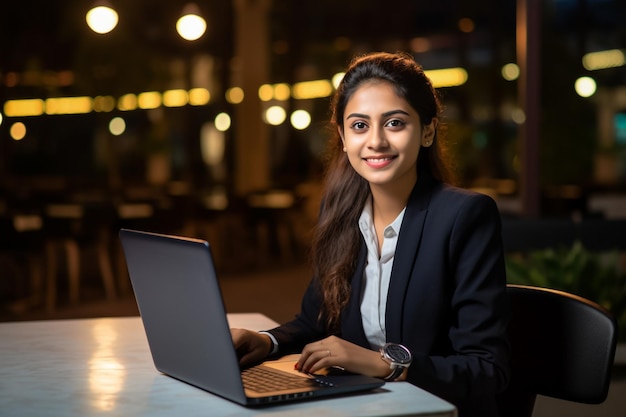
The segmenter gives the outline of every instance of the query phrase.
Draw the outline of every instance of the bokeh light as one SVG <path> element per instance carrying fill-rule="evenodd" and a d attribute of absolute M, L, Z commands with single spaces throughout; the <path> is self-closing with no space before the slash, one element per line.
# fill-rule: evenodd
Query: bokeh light
<path fill-rule="evenodd" d="M 126 124 L 125 120 L 121 117 L 114 117 L 109 123 L 109 129 L 110 133 L 116 136 L 120 136 L 121 135 L 125 132 L 126 128 Z"/>
<path fill-rule="evenodd" d="M 310 125 L 311 121 L 311 116 L 308 111 L 302 110 L 296 110 L 291 114 L 290 121 L 293 127 L 299 130 L 306 129 Z"/>
<path fill-rule="evenodd" d="M 578 78 L 575 82 L 575 90 L 578 95 L 582 97 L 590 97 L 595 94 L 597 87 L 595 80 L 592 78 L 587 76 Z"/>
<path fill-rule="evenodd" d="M 86 21 L 91 30 L 99 34 L 105 34 L 110 32 L 117 26 L 118 20 L 118 13 L 113 9 L 106 6 L 98 6 L 89 10 L 86 15 Z"/>
<path fill-rule="evenodd" d="M 277 126 L 283 123 L 286 119 L 286 112 L 282 107 L 278 106 L 270 106 L 266 111 L 264 115 L 264 119 L 268 124 L 272 125 Z"/>

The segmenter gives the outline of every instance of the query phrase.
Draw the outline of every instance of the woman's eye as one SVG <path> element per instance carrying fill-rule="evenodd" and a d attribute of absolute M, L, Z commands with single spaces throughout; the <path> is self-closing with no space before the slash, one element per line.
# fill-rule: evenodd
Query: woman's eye
<path fill-rule="evenodd" d="M 405 125 L 405 123 L 403 120 L 397 119 L 391 119 L 393 120 L 389 120 L 386 124 L 386 126 L 391 127 L 400 127 Z"/>
<path fill-rule="evenodd" d="M 351 125 L 352 129 L 357 130 L 362 130 L 367 128 L 367 124 L 365 122 L 359 121 L 357 122 L 356 122 Z"/>

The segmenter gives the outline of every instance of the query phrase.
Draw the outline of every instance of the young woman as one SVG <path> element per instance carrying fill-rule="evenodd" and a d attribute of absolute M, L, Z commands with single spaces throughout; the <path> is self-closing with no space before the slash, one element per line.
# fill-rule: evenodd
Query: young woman
<path fill-rule="evenodd" d="M 314 276 L 303 298 L 301 311 L 294 320 L 269 331 L 259 333 L 238 329 L 231 330 L 243 365 L 258 361 L 271 354 L 302 352 L 296 369 L 314 373 L 324 367 L 339 366 L 349 371 L 391 380 L 405 380 L 456 404 L 460 415 L 497 416 L 496 395 L 507 385 L 509 351 L 505 333 L 509 315 L 505 289 L 506 285 L 499 212 L 491 197 L 450 186 L 439 135 L 440 105 L 436 92 L 420 66 L 409 55 L 378 53 L 356 58 L 348 69 L 334 97 L 332 122 L 336 125 L 337 138 L 333 141 L 322 206 L 312 245 Z"/>

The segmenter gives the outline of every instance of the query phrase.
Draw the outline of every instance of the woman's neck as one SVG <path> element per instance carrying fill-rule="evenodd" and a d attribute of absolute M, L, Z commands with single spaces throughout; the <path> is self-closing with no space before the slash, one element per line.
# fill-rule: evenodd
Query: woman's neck
<path fill-rule="evenodd" d="M 387 185 L 380 186 L 370 185 L 370 189 L 372 194 L 372 205 L 375 224 L 382 224 L 386 226 L 394 221 L 407 204 L 408 200 L 416 181 L 416 180 L 401 186 L 391 187 Z"/>

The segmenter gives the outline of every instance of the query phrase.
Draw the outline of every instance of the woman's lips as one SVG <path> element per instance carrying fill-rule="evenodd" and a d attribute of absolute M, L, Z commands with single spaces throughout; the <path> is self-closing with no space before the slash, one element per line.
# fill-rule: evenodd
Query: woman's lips
<path fill-rule="evenodd" d="M 363 158 L 366 164 L 370 167 L 379 169 L 388 166 L 395 158 L 395 156 L 378 156 L 376 157 L 369 157 Z"/>

